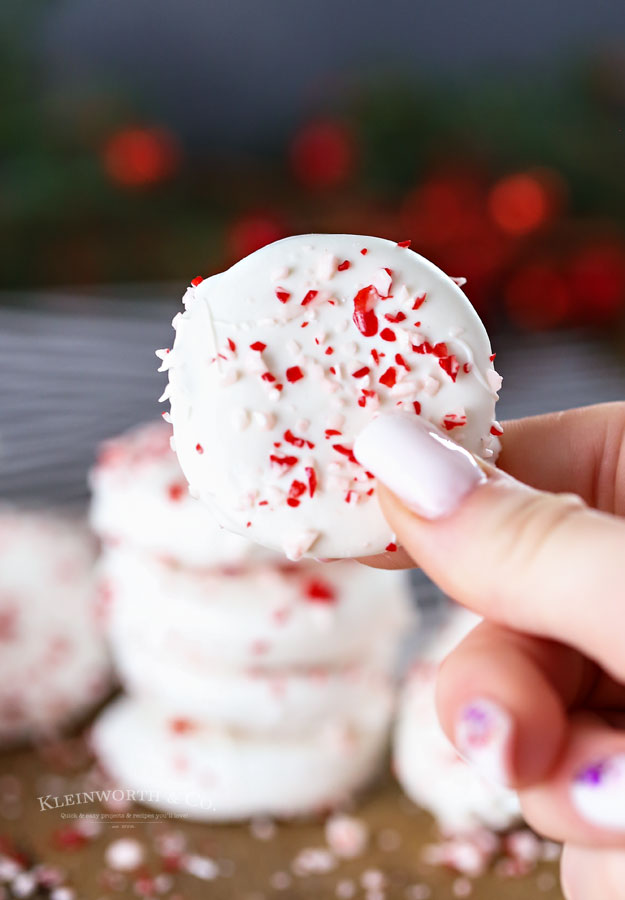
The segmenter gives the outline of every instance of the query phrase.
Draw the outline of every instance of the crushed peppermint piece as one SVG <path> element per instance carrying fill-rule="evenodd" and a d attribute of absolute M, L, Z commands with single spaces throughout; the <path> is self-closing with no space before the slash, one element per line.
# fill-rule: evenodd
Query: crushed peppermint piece
<path fill-rule="evenodd" d="M 275 292 L 277 298 L 280 302 L 284 304 L 290 299 L 291 295 L 289 292 L 281 288 L 277 288 Z"/>
<path fill-rule="evenodd" d="M 411 245 L 411 240 L 405 240 L 403 241 L 397 242 L 397 246 L 403 248 L 409 248 Z"/>
<path fill-rule="evenodd" d="M 351 264 L 349 260 L 344 260 L 344 261 L 340 263 L 337 267 L 338 271 L 344 271 L 350 268 Z"/>
<path fill-rule="evenodd" d="M 193 287 L 196 287 L 204 281 L 204 278 L 200 276 L 196 276 L 190 282 Z"/>
<path fill-rule="evenodd" d="M 109 844 L 105 851 L 105 860 L 108 866 L 117 871 L 132 871 L 138 868 L 142 863 L 144 859 L 144 848 L 138 841 L 131 838 L 121 838 Z"/>
<path fill-rule="evenodd" d="M 286 377 L 288 382 L 293 383 L 298 381 L 304 377 L 304 374 L 299 366 L 294 366 L 286 369 Z"/>
<path fill-rule="evenodd" d="M 253 351 L 261 352 L 265 350 L 267 345 L 263 342 L 259 341 L 255 341 L 254 343 L 250 344 L 250 349 L 255 350 Z"/>

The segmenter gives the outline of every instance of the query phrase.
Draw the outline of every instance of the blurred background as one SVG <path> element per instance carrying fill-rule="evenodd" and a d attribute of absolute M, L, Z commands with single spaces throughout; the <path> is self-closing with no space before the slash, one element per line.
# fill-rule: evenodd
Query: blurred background
<path fill-rule="evenodd" d="M 4 410 L 0 424 L 0 494 L 12 497 L 78 500 L 85 494 L 84 474 L 98 439 L 157 413 L 158 382 L 151 352 L 170 341 L 169 321 L 190 278 L 212 273 L 264 244 L 289 234 L 314 230 L 359 232 L 403 240 L 467 283 L 466 292 L 488 325 L 504 377 L 502 417 L 623 396 L 625 274 L 625 6 L 612 0 L 571 0 L 565 7 L 540 0 L 500 3 L 317 0 L 310 4 L 246 0 L 12 0 L 0 9 L 0 151 L 0 352 Z"/>

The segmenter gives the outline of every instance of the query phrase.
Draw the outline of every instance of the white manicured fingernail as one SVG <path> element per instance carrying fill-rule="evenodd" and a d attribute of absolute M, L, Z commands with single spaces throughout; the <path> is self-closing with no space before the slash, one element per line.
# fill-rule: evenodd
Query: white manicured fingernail
<path fill-rule="evenodd" d="M 486 477 L 471 454 L 444 435 L 422 417 L 396 413 L 380 415 L 369 423 L 356 439 L 354 446 L 354 454 L 360 463 L 380 480 L 410 508 L 425 518 L 434 519 L 450 514 L 472 490 L 485 481 Z"/>
<path fill-rule="evenodd" d="M 575 777 L 571 790 L 572 801 L 580 816 L 590 823 L 605 828 L 625 831 L 625 753 L 615 755 L 586 767 Z"/>
<path fill-rule="evenodd" d="M 510 782 L 509 762 L 513 727 L 512 719 L 504 709 L 489 699 L 479 698 L 472 701 L 461 709 L 456 720 L 455 731 L 455 746 L 461 756 L 486 779 L 497 784 L 508 786 Z"/>

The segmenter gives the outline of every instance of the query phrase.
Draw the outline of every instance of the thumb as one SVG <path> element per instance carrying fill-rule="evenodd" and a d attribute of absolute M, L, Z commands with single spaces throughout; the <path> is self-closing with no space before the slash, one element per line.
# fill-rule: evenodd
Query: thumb
<path fill-rule="evenodd" d="M 536 491 L 473 456 L 420 417 L 398 414 L 381 414 L 360 433 L 353 448 L 357 459 L 383 483 L 378 492 L 382 510 L 406 551 L 447 594 L 486 618 L 515 629 L 565 642 L 592 658 L 618 678 L 625 679 L 625 655 L 622 651 L 622 635 L 625 624 L 625 592 L 622 561 L 625 553 L 625 521 L 589 509 L 578 496 Z"/>

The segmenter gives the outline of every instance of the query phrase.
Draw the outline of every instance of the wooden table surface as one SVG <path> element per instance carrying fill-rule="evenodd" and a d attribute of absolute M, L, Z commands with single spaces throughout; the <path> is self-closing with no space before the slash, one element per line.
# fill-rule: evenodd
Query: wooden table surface
<path fill-rule="evenodd" d="M 110 821 L 101 816 L 112 811 L 95 803 L 70 808 L 41 811 L 37 796 L 94 788 L 94 768 L 81 737 L 51 749 L 9 751 L 0 755 L 0 832 L 34 861 L 58 865 L 67 873 L 67 883 L 75 888 L 76 900 L 103 900 L 107 898 L 165 897 L 169 900 L 191 900 L 208 897 L 215 900 L 316 900 L 340 897 L 370 900 L 444 900 L 467 896 L 475 900 L 560 900 L 556 862 L 541 862 L 527 875 L 515 878 L 503 876 L 496 866 L 475 881 L 423 860 L 424 846 L 439 839 L 433 821 L 409 802 L 389 776 L 369 791 L 351 814 L 369 825 L 370 839 L 366 851 L 354 860 L 340 860 L 332 872 L 305 875 L 293 873 L 293 863 L 304 848 L 326 848 L 323 822 L 296 822 L 252 827 L 248 824 L 223 826 L 192 823 L 181 819 L 162 819 L 144 808 L 123 809 Z M 122 836 L 139 842 L 145 853 L 145 865 L 131 874 L 122 874 L 106 865 L 106 848 Z M 162 841 L 185 842 L 184 853 L 194 855 L 196 875 L 180 870 L 180 863 L 164 860 Z M 93 827 L 94 834 L 76 833 L 86 822 L 72 817 L 82 813 Z M 217 863 L 219 874 L 211 878 L 211 860 Z"/>

